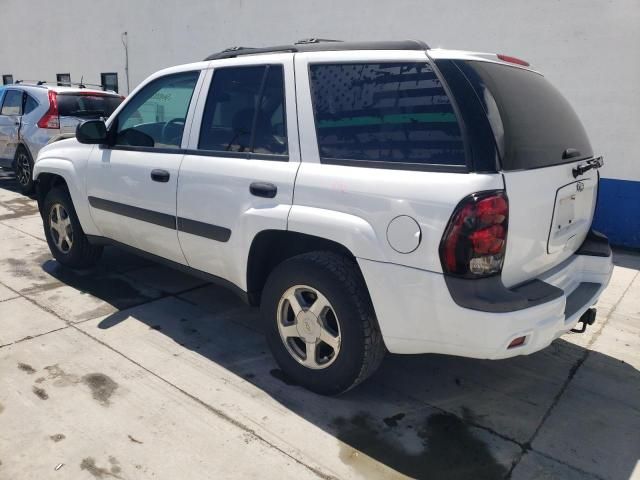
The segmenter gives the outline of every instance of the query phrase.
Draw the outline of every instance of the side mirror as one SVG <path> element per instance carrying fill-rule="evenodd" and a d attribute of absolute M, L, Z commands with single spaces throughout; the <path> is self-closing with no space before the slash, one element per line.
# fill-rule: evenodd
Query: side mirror
<path fill-rule="evenodd" d="M 89 120 L 78 125 L 76 129 L 76 138 L 80 143 L 87 144 L 104 144 L 108 143 L 108 136 L 105 123 L 101 120 Z"/>

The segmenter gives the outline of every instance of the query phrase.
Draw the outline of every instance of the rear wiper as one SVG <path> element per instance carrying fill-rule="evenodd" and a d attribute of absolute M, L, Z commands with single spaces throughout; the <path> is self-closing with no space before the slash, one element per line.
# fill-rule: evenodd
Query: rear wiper
<path fill-rule="evenodd" d="M 602 155 L 598 157 L 587 161 L 586 164 L 580 164 L 573 168 L 573 177 L 576 178 L 581 175 L 592 169 L 597 169 L 602 167 L 604 163 Z"/>

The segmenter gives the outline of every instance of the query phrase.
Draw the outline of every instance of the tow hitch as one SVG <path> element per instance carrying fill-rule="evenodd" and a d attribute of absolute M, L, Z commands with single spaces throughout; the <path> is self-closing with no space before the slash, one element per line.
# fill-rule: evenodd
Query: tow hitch
<path fill-rule="evenodd" d="M 587 325 L 591 325 L 595 322 L 596 314 L 596 308 L 590 308 L 581 316 L 578 322 L 582 324 L 582 327 L 579 329 L 575 328 L 570 330 L 571 332 L 578 333 L 583 333 L 586 331 Z"/>

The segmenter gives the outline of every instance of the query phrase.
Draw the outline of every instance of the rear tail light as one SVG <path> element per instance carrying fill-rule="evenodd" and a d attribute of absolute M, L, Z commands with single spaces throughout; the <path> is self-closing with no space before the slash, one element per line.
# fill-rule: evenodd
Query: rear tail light
<path fill-rule="evenodd" d="M 526 61 L 519 58 L 502 54 L 497 54 L 498 59 L 502 60 L 502 61 L 528 67 L 530 66 L 530 63 Z"/>
<path fill-rule="evenodd" d="M 49 129 L 60 129 L 60 123 L 58 107 L 57 102 L 57 92 L 50 90 L 48 92 L 49 108 L 42 118 L 37 122 L 38 128 Z"/>
<path fill-rule="evenodd" d="M 440 257 L 444 273 L 473 278 L 493 275 L 501 272 L 504 259 L 508 225 L 508 200 L 504 191 L 492 191 L 472 194 L 461 201 L 450 219 L 440 244 Z"/>

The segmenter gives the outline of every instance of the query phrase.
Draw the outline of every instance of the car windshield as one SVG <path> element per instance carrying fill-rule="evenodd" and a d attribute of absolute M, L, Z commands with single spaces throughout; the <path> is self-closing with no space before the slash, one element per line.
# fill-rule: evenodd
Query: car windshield
<path fill-rule="evenodd" d="M 57 101 L 60 116 L 65 116 L 89 118 L 109 117 L 120 104 L 123 100 L 120 96 L 84 93 L 78 94 L 58 94 Z"/>

